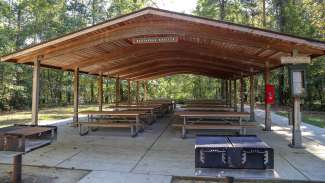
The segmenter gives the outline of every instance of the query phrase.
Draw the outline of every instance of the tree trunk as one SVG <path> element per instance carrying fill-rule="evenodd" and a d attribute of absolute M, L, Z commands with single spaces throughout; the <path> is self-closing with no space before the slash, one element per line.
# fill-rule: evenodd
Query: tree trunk
<path fill-rule="evenodd" d="M 225 10 L 225 8 L 227 0 L 220 0 L 220 20 L 224 20 L 226 15 Z"/>

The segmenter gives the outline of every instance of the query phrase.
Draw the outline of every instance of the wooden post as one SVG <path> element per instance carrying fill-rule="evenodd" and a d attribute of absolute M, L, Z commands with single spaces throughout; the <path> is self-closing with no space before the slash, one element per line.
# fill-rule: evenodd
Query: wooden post
<path fill-rule="evenodd" d="M 136 103 L 139 104 L 139 81 L 136 81 Z"/>
<path fill-rule="evenodd" d="M 297 96 L 293 97 L 293 118 L 292 137 L 292 141 L 290 145 L 288 145 L 294 148 L 303 148 L 302 142 L 301 125 L 301 101 L 300 96 Z M 293 50 L 292 55 L 292 57 L 294 57 L 298 56 L 298 50 Z M 292 82 L 289 83 L 292 84 Z M 293 88 L 293 86 L 290 87 Z"/>
<path fill-rule="evenodd" d="M 271 131 L 271 110 L 270 112 L 271 108 L 271 105 L 265 103 L 265 131 Z M 267 62 L 269 61 L 265 62 L 265 71 L 264 75 L 265 74 L 264 78 L 265 82 L 265 88 L 266 90 L 266 85 L 269 84 L 270 80 L 270 73 L 269 66 L 269 62 Z M 265 90 L 264 93 L 266 92 Z"/>
<path fill-rule="evenodd" d="M 254 75 L 250 75 L 250 121 L 255 121 L 255 93 L 254 89 L 255 91 L 254 82 Z"/>
<path fill-rule="evenodd" d="M 220 81 L 220 96 L 223 101 L 225 97 L 224 91 L 225 87 L 224 84 L 225 84 L 223 79 L 221 80 Z"/>
<path fill-rule="evenodd" d="M 144 89 L 144 98 L 143 98 L 145 102 L 147 99 L 147 81 L 144 81 L 143 85 Z"/>
<path fill-rule="evenodd" d="M 294 97 L 293 100 L 293 116 L 294 114 L 293 120 L 292 137 L 292 142 L 290 145 L 291 147 L 296 148 L 302 148 L 302 141 L 301 126 L 301 111 L 300 104 L 301 106 L 301 101 L 300 97 Z"/>
<path fill-rule="evenodd" d="M 128 103 L 131 104 L 131 82 L 132 81 L 128 80 Z"/>
<path fill-rule="evenodd" d="M 115 87 L 115 91 L 116 89 L 115 94 L 115 100 L 116 106 L 118 106 L 120 101 L 120 78 L 118 77 L 116 78 Z"/>
<path fill-rule="evenodd" d="M 224 90 L 226 101 L 226 105 L 229 105 L 229 97 L 228 90 L 229 92 L 228 85 L 228 80 L 226 80 L 224 81 L 225 85 L 225 92 Z"/>
<path fill-rule="evenodd" d="M 237 80 L 234 80 L 234 111 L 237 112 L 237 105 L 238 101 L 237 94 Z"/>
<path fill-rule="evenodd" d="M 40 63 L 43 56 L 38 56 L 36 60 L 34 61 L 33 74 L 33 80 L 32 97 L 32 122 L 34 125 L 38 125 L 38 121 L 39 103 L 39 95 L 40 85 L 39 87 L 40 81 Z"/>
<path fill-rule="evenodd" d="M 77 124 L 78 122 L 78 111 L 79 95 L 79 68 L 75 68 L 74 73 L 73 89 L 74 97 L 74 115 L 73 120 L 74 124 Z"/>
<path fill-rule="evenodd" d="M 240 79 L 240 111 L 243 112 L 244 112 L 244 80 L 242 76 Z"/>
<path fill-rule="evenodd" d="M 101 72 L 98 78 L 98 84 L 97 82 L 98 86 L 98 99 L 99 111 L 102 111 L 103 105 L 103 77 Z"/>
<path fill-rule="evenodd" d="M 233 106 L 232 105 L 232 99 L 231 101 L 232 95 L 232 80 L 228 80 L 229 84 L 228 82 L 229 90 L 229 107 Z"/>

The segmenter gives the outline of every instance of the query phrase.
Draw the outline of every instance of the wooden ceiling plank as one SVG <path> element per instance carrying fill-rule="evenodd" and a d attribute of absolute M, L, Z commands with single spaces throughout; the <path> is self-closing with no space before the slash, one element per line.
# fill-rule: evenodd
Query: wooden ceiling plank
<path fill-rule="evenodd" d="M 185 68 L 194 69 L 203 70 L 212 74 L 216 73 L 229 74 L 234 75 L 238 74 L 238 73 L 234 71 L 230 72 L 229 71 L 225 71 L 222 69 L 200 64 L 196 65 L 192 64 L 160 64 L 162 65 L 158 65 L 148 68 L 144 68 L 140 70 L 134 70 L 134 71 L 122 74 L 119 73 L 118 75 L 122 77 L 129 77 L 136 76 L 140 74 L 145 74 L 154 71 L 158 71 L 164 69 L 169 70 L 167 69 L 171 70 L 175 68 Z"/>
<path fill-rule="evenodd" d="M 111 73 L 119 72 L 120 71 L 146 64 L 147 63 L 153 63 L 158 59 L 170 59 L 182 57 L 183 58 L 189 60 L 191 59 L 200 60 L 204 63 L 204 62 L 214 64 L 217 66 L 222 66 L 226 68 L 240 70 L 247 72 L 251 69 L 248 68 L 251 67 L 257 70 L 263 69 L 263 66 L 258 67 L 254 65 L 248 66 L 246 61 L 245 64 L 228 60 L 221 59 L 217 57 L 208 56 L 204 54 L 198 53 L 193 52 L 189 50 L 188 51 L 184 50 L 179 51 L 177 50 L 173 50 L 171 51 L 159 51 L 143 55 L 144 56 L 139 56 L 139 58 L 133 58 L 125 60 L 120 63 L 115 65 L 109 64 L 106 67 L 103 63 L 103 65 L 97 66 L 100 68 L 93 70 L 89 71 L 90 74 L 94 73 L 105 72 L 109 71 Z"/>
<path fill-rule="evenodd" d="M 161 45 L 151 45 L 149 48 L 148 45 L 135 45 L 131 47 L 114 50 L 110 53 L 104 55 L 96 60 L 96 58 L 89 60 L 85 60 L 72 64 L 63 67 L 63 69 L 69 69 L 77 67 L 81 68 L 98 63 L 98 64 L 103 63 L 110 63 L 112 60 L 130 56 L 141 57 L 141 55 L 145 55 L 149 54 L 153 52 L 157 52 L 166 50 L 194 50 L 198 53 L 205 55 L 206 52 L 210 55 L 213 55 L 218 58 L 223 58 L 227 60 L 239 61 L 253 65 L 258 66 L 262 68 L 264 65 L 264 59 L 259 58 L 249 55 L 234 53 L 230 55 L 226 50 L 222 50 L 208 49 L 190 44 L 183 43 L 175 44 L 170 44 L 166 43 Z M 273 58 L 273 61 L 279 62 L 279 61 Z"/>
<path fill-rule="evenodd" d="M 45 55 L 49 55 L 54 52 L 57 54 L 66 54 L 82 49 L 91 47 L 106 42 L 130 38 L 131 37 L 141 36 L 149 34 L 169 34 L 182 35 L 186 34 L 197 37 L 201 37 L 206 39 L 217 40 L 226 43 L 230 43 L 240 45 L 244 45 L 256 48 L 274 49 L 274 50 L 286 52 L 290 53 L 292 50 L 292 45 L 286 45 L 282 43 L 278 46 L 278 42 L 263 40 L 267 43 L 256 42 L 258 41 L 252 41 L 253 37 L 249 39 L 245 36 L 241 39 L 237 38 L 233 38 L 236 36 L 231 36 L 229 31 L 224 33 L 223 32 L 224 36 L 220 35 L 223 31 L 213 30 L 209 30 L 208 28 L 196 25 L 190 26 L 186 25 L 186 23 L 174 23 L 171 21 L 164 22 L 157 22 L 147 23 L 149 22 L 131 24 L 101 33 L 97 35 L 88 37 L 81 40 L 63 44 L 54 48 L 50 48 L 42 53 L 37 53 L 45 56 L 45 61 L 47 59 L 49 58 Z M 300 53 L 307 52 L 302 48 L 298 48 Z M 19 62 L 31 61 L 21 58 Z M 307 50 L 312 53 L 316 53 L 320 54 L 320 52 L 311 52 L 311 50 Z M 33 59 L 34 57 L 37 55 L 33 55 Z M 298 47 L 297 45 L 294 47 Z"/>

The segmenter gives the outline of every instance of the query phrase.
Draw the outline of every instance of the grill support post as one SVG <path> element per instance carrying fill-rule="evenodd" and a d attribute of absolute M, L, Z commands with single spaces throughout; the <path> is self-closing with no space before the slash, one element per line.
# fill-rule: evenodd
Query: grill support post
<path fill-rule="evenodd" d="M 21 155 L 14 156 L 13 160 L 13 164 L 12 181 L 14 183 L 21 183 L 22 181 L 22 155 L 20 154 Z"/>

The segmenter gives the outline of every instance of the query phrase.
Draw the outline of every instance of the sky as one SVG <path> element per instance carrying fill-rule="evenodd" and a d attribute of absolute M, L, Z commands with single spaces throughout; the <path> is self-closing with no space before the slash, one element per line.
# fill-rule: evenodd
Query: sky
<path fill-rule="evenodd" d="M 158 7 L 159 8 L 173 11 L 190 14 L 194 9 L 195 9 L 197 0 L 158 0 L 158 2 L 156 4 Z"/>

